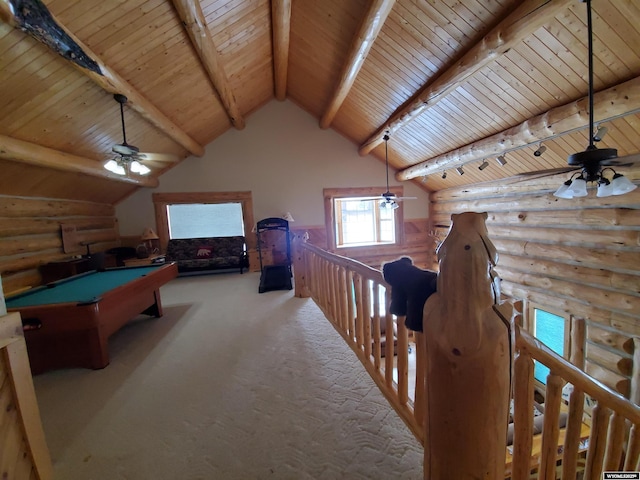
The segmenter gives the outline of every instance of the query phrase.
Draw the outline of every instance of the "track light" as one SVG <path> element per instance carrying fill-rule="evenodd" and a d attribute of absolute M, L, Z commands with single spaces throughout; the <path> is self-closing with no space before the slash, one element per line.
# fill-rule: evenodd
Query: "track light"
<path fill-rule="evenodd" d="M 503 155 L 501 155 L 496 158 L 497 163 L 501 166 L 503 166 L 507 164 L 507 161 Z"/>
<path fill-rule="evenodd" d="M 482 171 L 483 170 L 489 166 L 489 164 L 485 159 L 478 167 L 478 169 Z"/>
<path fill-rule="evenodd" d="M 534 156 L 538 157 L 542 155 L 546 150 L 546 146 L 539 144 L 538 150 L 534 151 Z"/>
<path fill-rule="evenodd" d="M 608 132 L 608 128 L 603 126 L 597 126 L 596 130 L 593 136 L 593 141 L 596 142 L 600 142 Z"/>
<path fill-rule="evenodd" d="M 442 179 L 446 179 L 447 175 L 446 171 L 443 171 L 442 175 Z"/>
<path fill-rule="evenodd" d="M 464 173 L 464 171 L 462 167 L 461 166 L 456 168 L 456 172 L 460 175 L 463 175 Z"/>

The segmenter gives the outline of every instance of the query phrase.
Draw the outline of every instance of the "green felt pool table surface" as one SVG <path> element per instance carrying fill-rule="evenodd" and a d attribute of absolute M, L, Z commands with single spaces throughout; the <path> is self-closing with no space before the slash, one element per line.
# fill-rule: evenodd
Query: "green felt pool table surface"
<path fill-rule="evenodd" d="M 175 262 L 170 264 L 118 268 L 88 272 L 33 289 L 6 299 L 7 311 L 20 311 L 32 373 L 40 373 L 51 369 L 80 367 L 97 369 L 106 367 L 109 363 L 108 342 L 109 337 L 133 318 L 141 314 L 159 317 L 163 314 L 159 288 L 176 277 L 178 272 Z"/>
<path fill-rule="evenodd" d="M 111 290 L 128 283 L 135 279 L 147 275 L 156 270 L 161 266 L 143 266 L 139 267 L 120 268 L 89 272 L 55 282 L 47 286 L 39 287 L 7 299 L 6 304 L 7 308 L 16 309 L 20 307 L 72 302 L 87 303 L 95 301 Z"/>

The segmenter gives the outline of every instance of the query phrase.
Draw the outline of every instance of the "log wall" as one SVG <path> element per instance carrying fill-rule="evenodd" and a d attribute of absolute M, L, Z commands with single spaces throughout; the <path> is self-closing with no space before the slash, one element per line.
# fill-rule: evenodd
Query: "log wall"
<path fill-rule="evenodd" d="M 110 205 L 84 201 L 0 195 L 0 274 L 5 295 L 24 288 L 40 285 L 42 280 L 38 267 L 43 264 L 86 253 L 86 247 L 81 244 L 89 243 L 91 253 L 103 251 L 118 245 L 118 228 L 114 207 Z M 73 252 L 64 252 L 60 224 L 76 226 L 76 231 Z"/>
<path fill-rule="evenodd" d="M 586 320 L 587 330 L 585 369 L 587 373 L 625 395 L 629 395 L 633 365 L 633 337 L 640 336 L 640 189 L 625 195 L 598 199 L 592 191 L 588 197 L 570 200 L 558 199 L 551 194 L 566 179 L 564 175 L 524 181 L 498 184 L 481 184 L 439 191 L 431 195 L 431 219 L 433 232 L 437 238 L 444 239 L 449 227 L 451 214 L 467 211 L 488 212 L 487 225 L 490 237 L 499 252 L 500 258 L 496 270 L 502 280 L 502 294 Z M 429 268 L 437 268 L 437 261 L 433 257 Z"/>

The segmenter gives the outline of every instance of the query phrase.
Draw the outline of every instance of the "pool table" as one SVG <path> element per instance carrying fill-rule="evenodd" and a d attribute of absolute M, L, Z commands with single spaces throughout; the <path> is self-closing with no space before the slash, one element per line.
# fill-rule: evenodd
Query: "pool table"
<path fill-rule="evenodd" d="M 53 369 L 77 367 L 100 369 L 109 365 L 108 338 L 130 320 L 141 313 L 159 317 L 163 315 L 159 288 L 178 275 L 176 263 L 159 265 L 116 268 L 88 272 L 32 289 L 6 299 L 7 311 L 20 311 L 32 373 L 36 374 Z"/>

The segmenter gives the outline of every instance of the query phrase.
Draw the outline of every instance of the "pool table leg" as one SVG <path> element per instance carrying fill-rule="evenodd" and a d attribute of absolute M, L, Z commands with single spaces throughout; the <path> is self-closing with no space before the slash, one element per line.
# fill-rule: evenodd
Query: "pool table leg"
<path fill-rule="evenodd" d="M 154 304 L 149 307 L 141 313 L 157 317 L 161 317 L 163 315 L 163 311 L 162 307 L 160 294 L 159 290 L 154 290 L 154 296 L 155 300 Z"/>

